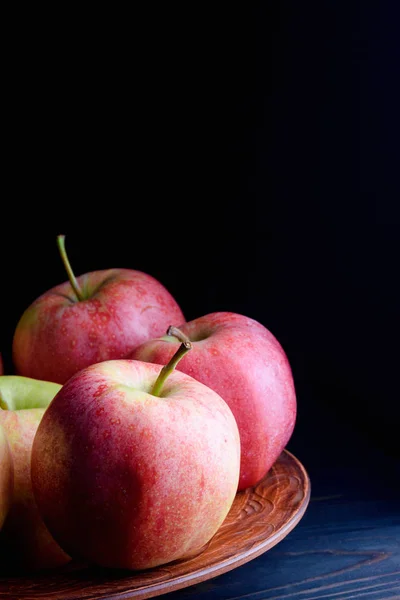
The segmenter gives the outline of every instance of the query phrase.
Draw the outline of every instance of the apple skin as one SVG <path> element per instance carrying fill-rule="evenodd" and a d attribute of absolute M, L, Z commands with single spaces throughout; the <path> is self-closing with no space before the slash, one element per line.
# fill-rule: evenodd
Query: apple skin
<path fill-rule="evenodd" d="M 33 495 L 30 473 L 30 457 L 33 440 L 40 421 L 45 411 L 43 408 L 15 411 L 0 411 L 0 422 L 6 433 L 11 450 L 14 470 L 14 483 L 12 503 L 0 535 L 0 552 L 2 564 L 6 563 L 12 566 L 22 567 L 26 569 L 50 568 L 66 564 L 70 559 L 54 540 L 40 517 Z"/>
<path fill-rule="evenodd" d="M 192 341 L 192 349 L 180 362 L 178 368 L 216 391 L 229 405 L 237 421 L 241 442 L 241 467 L 238 491 L 259 483 L 277 459 L 291 437 L 295 425 L 297 405 L 292 371 L 283 348 L 271 332 L 260 323 L 244 315 L 228 312 L 215 312 L 180 325 L 179 329 Z M 162 338 L 145 342 L 131 353 L 130 358 L 161 364 L 166 364 L 176 350 L 178 343 L 173 336 L 163 336 Z"/>
<path fill-rule="evenodd" d="M 44 524 L 39 513 L 34 499 L 31 481 L 30 466 L 32 443 L 40 421 L 48 404 L 62 386 L 49 382 L 38 381 L 16 376 L 1 376 L 0 381 L 0 428 L 6 436 L 11 458 L 13 474 L 11 489 L 10 507 L 0 534 L 0 564 L 13 568 L 24 569 L 51 568 L 65 564 L 71 560 L 54 540 Z M 39 408 L 21 408 L 30 404 Z"/>
<path fill-rule="evenodd" d="M 162 284 L 148 274 L 128 269 L 112 269 L 91 272 L 76 278 L 88 299 L 78 302 L 69 281 L 59 285 L 41 295 L 25 310 L 16 327 L 13 338 L 12 355 L 15 372 L 20 375 L 63 384 L 77 371 L 91 364 L 110 359 L 124 358 L 134 348 L 145 340 L 162 334 L 171 323 L 184 320 L 183 313 L 173 297 Z"/>
<path fill-rule="evenodd" d="M 0 530 L 1 530 L 10 508 L 13 490 L 13 465 L 9 445 L 3 428 L 0 425 Z"/>
<path fill-rule="evenodd" d="M 149 393 L 160 371 L 160 366 L 137 361 L 115 360 L 93 365 L 79 372 L 66 383 L 47 410 L 36 435 L 33 447 L 31 468 L 34 493 L 42 517 L 55 538 L 72 557 L 105 567 L 133 569 L 146 569 L 198 553 L 216 532 L 228 513 L 236 494 L 240 463 L 240 441 L 236 422 L 228 406 L 216 393 L 185 374 L 175 371 L 170 374 L 159 398 Z"/>

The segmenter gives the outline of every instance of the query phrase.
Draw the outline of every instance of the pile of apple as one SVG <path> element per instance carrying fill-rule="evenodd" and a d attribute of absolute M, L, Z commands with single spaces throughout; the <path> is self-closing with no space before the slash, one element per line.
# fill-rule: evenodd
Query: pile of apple
<path fill-rule="evenodd" d="M 47 568 L 63 565 L 72 559 L 112 568 L 145 569 L 198 554 L 218 530 L 231 508 L 236 493 L 260 482 L 275 462 L 292 435 L 296 416 L 296 397 L 291 369 L 286 355 L 276 338 L 260 323 L 246 316 L 229 312 L 215 312 L 186 323 L 178 303 L 159 281 L 147 274 L 129 269 L 100 270 L 75 277 L 66 253 L 64 236 L 57 236 L 58 246 L 69 280 L 44 293 L 27 308 L 16 325 L 12 350 L 14 375 L 0 375 L 0 546 L 2 563 L 31 568 Z"/>

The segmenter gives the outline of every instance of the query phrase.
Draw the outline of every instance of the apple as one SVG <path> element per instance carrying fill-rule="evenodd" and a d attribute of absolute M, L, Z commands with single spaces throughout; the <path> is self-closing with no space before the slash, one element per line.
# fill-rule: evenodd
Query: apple
<path fill-rule="evenodd" d="M 216 391 L 229 405 L 237 421 L 241 442 L 241 469 L 238 489 L 242 490 L 259 482 L 277 459 L 291 437 L 295 424 L 297 403 L 291 368 L 283 348 L 271 332 L 259 322 L 244 315 L 228 312 L 214 312 L 183 324 L 178 328 L 170 328 L 169 332 L 179 336 L 181 331 L 192 343 L 193 349 L 180 363 L 179 370 L 188 374 Z M 175 351 L 178 340 L 172 334 L 144 343 L 133 351 L 129 358 L 150 362 L 164 364 Z"/>
<path fill-rule="evenodd" d="M 6 436 L 2 427 L 0 425 L 0 531 L 3 526 L 3 524 L 8 513 L 11 502 L 13 487 L 13 467 L 10 449 L 8 443 Z"/>
<path fill-rule="evenodd" d="M 236 493 L 240 466 L 240 442 L 236 422 L 227 404 L 212 390 L 190 377 L 172 369 L 190 346 L 182 344 L 169 364 L 163 367 L 132 360 L 112 360 L 89 366 L 70 378 L 48 408 L 38 429 L 32 449 L 32 483 L 37 504 L 44 520 L 56 540 L 72 557 L 105 567 L 132 569 L 146 569 L 199 553 L 219 528 L 229 511 Z"/>
<path fill-rule="evenodd" d="M 2 375 L 0 379 L 0 427 L 6 434 L 12 459 L 13 473 L 11 496 L 11 505 L 0 533 L 0 549 L 1 565 L 7 564 L 12 567 L 28 569 L 55 567 L 67 563 L 70 559 L 54 540 L 41 519 L 33 495 L 30 470 L 31 448 L 38 426 L 47 406 L 62 386 L 51 382 L 33 380 L 23 377 Z"/>
<path fill-rule="evenodd" d="M 38 298 L 25 310 L 17 324 L 13 337 L 12 356 L 16 374 L 38 379 L 63 383 L 79 370 L 92 364 L 106 360 L 126 357 L 131 350 L 145 340 L 162 334 L 170 323 L 184 320 L 182 312 L 174 298 L 161 283 L 148 274 L 135 270 L 118 268 L 91 272 L 75 278 L 65 250 L 65 236 L 61 235 L 57 237 L 58 248 L 70 280 L 47 291 Z"/>

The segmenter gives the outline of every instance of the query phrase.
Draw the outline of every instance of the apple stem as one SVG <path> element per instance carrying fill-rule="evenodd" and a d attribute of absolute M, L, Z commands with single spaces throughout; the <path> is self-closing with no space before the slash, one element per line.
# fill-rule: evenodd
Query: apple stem
<path fill-rule="evenodd" d="M 65 235 L 57 235 L 57 243 L 62 261 L 67 272 L 70 283 L 73 290 L 79 302 L 85 300 L 85 297 L 81 289 L 71 267 L 66 251 L 65 246 Z"/>
<path fill-rule="evenodd" d="M 166 333 L 167 336 L 171 336 L 175 337 L 182 343 L 190 342 L 190 341 L 189 337 L 176 327 L 172 326 L 169 326 Z"/>
<path fill-rule="evenodd" d="M 167 364 L 163 366 L 151 391 L 151 394 L 158 397 L 160 396 L 162 388 L 167 378 L 174 369 L 179 362 L 186 354 L 192 347 L 192 345 L 188 338 L 182 342 L 176 353 L 175 353 Z"/>

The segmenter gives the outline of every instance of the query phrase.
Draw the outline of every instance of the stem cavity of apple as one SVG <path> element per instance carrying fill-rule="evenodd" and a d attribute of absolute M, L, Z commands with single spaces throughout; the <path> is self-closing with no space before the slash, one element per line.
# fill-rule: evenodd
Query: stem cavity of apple
<path fill-rule="evenodd" d="M 175 368 L 180 361 L 192 347 L 190 340 L 181 332 L 182 336 L 183 337 L 177 338 L 182 342 L 176 353 L 172 357 L 168 363 L 162 368 L 152 389 L 150 393 L 155 396 L 159 397 L 161 393 L 164 383 L 167 378 Z M 175 328 L 169 327 L 168 332 Z M 177 337 L 175 334 L 167 333 L 167 335 L 174 335 Z"/>
<path fill-rule="evenodd" d="M 76 296 L 78 301 L 82 301 L 86 299 L 82 290 L 74 274 L 72 269 L 66 252 L 65 245 L 65 235 L 57 235 L 57 243 L 61 258 L 67 273 L 72 288 Z"/>
<path fill-rule="evenodd" d="M 2 375 L 0 378 L 0 409 L 11 411 L 36 408 L 46 408 L 61 388 L 61 385 L 53 382 L 38 380 L 22 376 L 8 375 Z"/>

